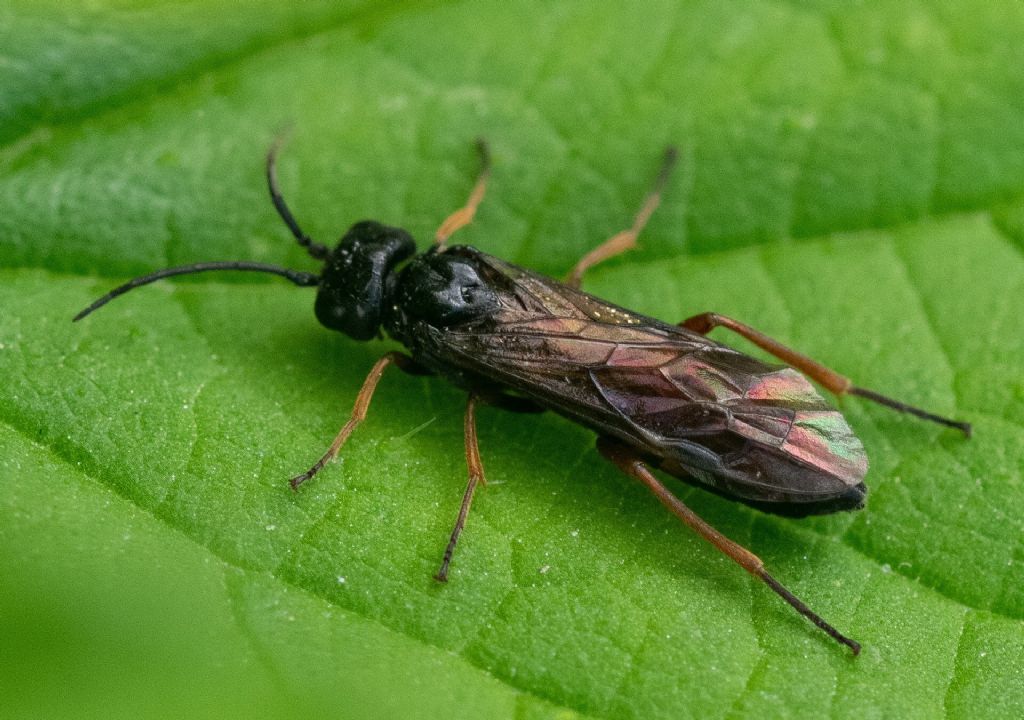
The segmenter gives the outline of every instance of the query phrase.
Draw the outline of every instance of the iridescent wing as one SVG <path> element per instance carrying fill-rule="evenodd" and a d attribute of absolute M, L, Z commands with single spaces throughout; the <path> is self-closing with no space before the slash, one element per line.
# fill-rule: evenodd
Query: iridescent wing
<path fill-rule="evenodd" d="M 621 308 L 540 275 L 469 248 L 456 247 L 448 251 L 474 256 L 486 281 L 498 291 L 501 302 L 497 313 L 467 325 L 434 330 L 434 344 L 472 377 L 487 378 L 600 432 L 625 440 L 670 473 L 697 480 L 716 491 L 777 512 L 821 512 L 855 505 L 862 499 L 867 460 L 862 446 L 840 413 L 830 407 L 802 375 L 791 368 L 767 364 L 693 332 Z"/>

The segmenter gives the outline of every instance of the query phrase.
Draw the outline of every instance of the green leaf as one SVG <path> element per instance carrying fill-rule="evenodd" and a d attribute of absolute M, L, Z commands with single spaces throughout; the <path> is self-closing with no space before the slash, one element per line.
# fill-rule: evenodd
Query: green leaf
<path fill-rule="evenodd" d="M 785 716 L 1014 717 L 1024 714 L 1024 131 L 1024 6 L 1017 2 L 884 3 L 441 4 L 158 2 L 10 3 L 0 13 L 0 412 L 0 691 L 2 716 L 641 718 Z M 474 137 L 489 137 L 496 163 L 487 201 L 459 240 L 554 275 L 630 220 L 667 143 L 679 144 L 683 160 L 637 251 L 593 270 L 588 290 L 669 321 L 710 309 L 736 316 L 882 392 L 975 423 L 973 440 L 851 398 L 840 403 L 871 455 L 869 507 L 859 513 L 805 520 L 782 520 L 673 482 L 681 497 L 724 532 L 760 555 L 775 575 L 865 648 L 855 660 L 666 514 L 656 501 L 596 456 L 592 434 L 557 417 L 480 412 L 480 441 L 490 483 L 478 495 L 446 586 L 432 580 L 464 487 L 460 392 L 438 379 L 388 374 L 341 459 L 296 494 L 285 481 L 320 454 L 344 420 L 367 369 L 392 342 L 356 343 L 317 326 L 309 292 L 272 279 L 211 275 L 150 286 L 73 326 L 71 315 L 124 278 L 162 266 L 199 260 L 248 259 L 313 269 L 267 202 L 261 168 L 268 144 L 284 126 L 294 128 L 280 162 L 281 185 L 306 231 L 326 242 L 367 216 L 409 228 L 424 244 L 440 220 L 463 201 L 475 174 Z"/>

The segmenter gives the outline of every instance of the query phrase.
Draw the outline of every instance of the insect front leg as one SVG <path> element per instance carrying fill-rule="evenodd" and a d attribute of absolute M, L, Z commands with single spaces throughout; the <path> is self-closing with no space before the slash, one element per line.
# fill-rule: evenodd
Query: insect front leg
<path fill-rule="evenodd" d="M 581 258 L 566 277 L 565 283 L 574 288 L 579 288 L 585 272 L 590 268 L 610 258 L 636 247 L 637 238 L 653 213 L 661 202 L 661 194 L 678 157 L 677 148 L 669 146 L 666 150 L 660 171 L 652 187 L 635 217 L 631 227 L 616 234 L 596 247 Z"/>
<path fill-rule="evenodd" d="M 466 459 L 469 478 L 463 497 L 457 519 L 444 553 L 442 563 L 434 578 L 441 582 L 447 582 L 449 566 L 457 543 L 465 524 L 476 488 L 479 483 L 486 484 L 482 462 L 479 451 L 475 417 L 475 410 L 478 400 L 478 396 L 471 392 L 468 397 L 464 419 L 464 432 Z"/>
<path fill-rule="evenodd" d="M 410 357 L 400 352 L 392 351 L 381 357 L 370 370 L 357 396 L 351 415 L 336 437 L 327 451 L 309 470 L 292 478 L 289 483 L 294 491 L 302 484 L 314 476 L 329 462 L 336 456 L 353 431 L 365 418 L 374 392 L 386 368 L 393 364 L 411 374 L 422 374 L 426 372 Z"/>
<path fill-rule="evenodd" d="M 434 244 L 443 249 L 448 239 L 457 231 L 471 222 L 479 205 L 483 199 L 491 171 L 491 164 L 489 147 L 486 141 L 481 138 L 477 140 L 477 149 L 480 156 L 481 168 L 476 182 L 465 205 L 454 212 L 445 219 L 436 232 Z"/>
<path fill-rule="evenodd" d="M 958 421 L 934 414 L 853 384 L 851 380 L 803 354 L 795 351 L 761 332 L 734 319 L 712 312 L 707 312 L 692 317 L 678 324 L 687 329 L 704 335 L 716 327 L 723 327 L 735 332 L 789 365 L 799 370 L 837 396 L 848 394 L 859 396 L 893 409 L 927 420 L 958 429 L 967 437 L 971 437 L 971 425 L 966 422 Z"/>
<path fill-rule="evenodd" d="M 620 468 L 623 472 L 644 484 L 671 512 L 702 537 L 751 574 L 761 580 L 795 609 L 835 640 L 849 647 L 855 655 L 859 654 L 861 647 L 859 643 L 842 634 L 817 614 L 767 572 L 761 559 L 750 551 L 726 537 L 697 515 L 665 487 L 650 471 L 634 451 L 618 442 L 607 438 L 598 438 L 598 448 L 602 455 Z"/>

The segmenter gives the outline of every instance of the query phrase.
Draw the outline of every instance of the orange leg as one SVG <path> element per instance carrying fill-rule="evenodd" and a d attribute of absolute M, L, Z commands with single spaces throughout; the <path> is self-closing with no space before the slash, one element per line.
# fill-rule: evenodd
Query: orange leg
<path fill-rule="evenodd" d="M 374 392 L 385 370 L 389 365 L 393 364 L 412 373 L 417 367 L 411 357 L 394 350 L 384 355 L 375 363 L 365 380 L 358 394 L 350 417 L 338 434 L 325 454 L 307 471 L 292 478 L 289 483 L 294 491 L 300 485 L 314 476 L 329 462 L 336 456 L 353 431 L 365 418 Z"/>
<path fill-rule="evenodd" d="M 682 327 L 700 334 L 706 334 L 716 327 L 723 327 L 735 332 L 769 353 L 802 372 L 838 396 L 845 394 L 860 396 L 887 407 L 927 420 L 958 429 L 968 437 L 972 436 L 970 423 L 945 418 L 890 398 L 873 391 L 855 386 L 850 379 L 806 356 L 797 352 L 753 328 L 726 316 L 709 312 L 694 316 L 680 323 Z"/>
<path fill-rule="evenodd" d="M 748 572 L 762 581 L 800 613 L 835 640 L 849 647 L 855 655 L 859 654 L 861 647 L 859 643 L 845 636 L 813 611 L 802 601 L 769 574 L 765 569 L 761 559 L 740 545 L 727 538 L 688 508 L 659 481 L 633 451 L 618 442 L 604 438 L 598 438 L 598 448 L 602 455 L 612 462 L 628 475 L 644 484 L 671 512 L 702 537 Z"/>
<path fill-rule="evenodd" d="M 441 582 L 447 582 L 449 566 L 457 543 L 465 524 L 475 491 L 478 483 L 486 484 L 482 462 L 479 452 L 475 418 L 475 410 L 478 398 L 475 394 L 470 393 L 467 403 L 464 420 L 464 430 L 465 448 L 469 479 L 462 501 L 455 525 L 444 553 L 442 563 L 434 578 Z"/>
<path fill-rule="evenodd" d="M 661 195 L 670 174 L 677 160 L 678 152 L 673 146 L 666 149 L 662 166 L 652 188 L 646 197 L 631 227 L 616 234 L 583 256 L 572 269 L 565 280 L 566 284 L 574 288 L 579 288 L 585 272 L 590 268 L 608 259 L 635 247 L 638 236 L 661 201 Z"/>
<path fill-rule="evenodd" d="M 471 222 L 485 194 L 487 184 L 491 171 L 489 146 L 483 138 L 477 140 L 477 147 L 481 161 L 481 169 L 476 182 L 465 205 L 454 212 L 445 219 L 436 232 L 434 242 L 439 248 L 443 248 L 450 237 L 457 231 Z"/>

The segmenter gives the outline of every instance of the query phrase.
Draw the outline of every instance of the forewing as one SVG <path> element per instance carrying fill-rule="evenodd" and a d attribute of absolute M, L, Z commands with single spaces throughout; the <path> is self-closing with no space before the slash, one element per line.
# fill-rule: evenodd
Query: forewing
<path fill-rule="evenodd" d="M 868 468 L 864 449 L 840 413 L 829 407 L 802 375 L 787 367 L 761 366 L 760 373 L 747 365 L 741 374 L 732 367 L 731 350 L 710 346 L 648 373 L 609 367 L 592 371 L 593 382 L 610 405 L 620 410 L 623 421 L 657 437 L 661 455 L 670 471 L 685 472 L 736 497 L 763 502 L 808 503 L 840 495 L 860 483 Z"/>
<path fill-rule="evenodd" d="M 483 254 L 495 282 L 503 282 L 502 307 L 493 317 L 465 328 L 446 328 L 438 338 L 472 372 L 509 386 L 539 402 L 598 430 L 622 438 L 663 463 L 668 470 L 691 475 L 738 497 L 765 502 L 808 502 L 842 493 L 862 480 L 868 466 L 863 448 L 839 412 L 830 407 L 803 376 L 791 368 L 766 364 L 688 330 L 631 312 L 514 265 Z"/>

